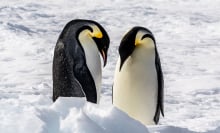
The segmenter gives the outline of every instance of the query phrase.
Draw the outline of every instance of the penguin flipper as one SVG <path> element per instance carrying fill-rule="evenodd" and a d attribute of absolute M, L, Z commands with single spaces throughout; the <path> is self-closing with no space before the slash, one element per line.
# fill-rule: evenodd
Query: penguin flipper
<path fill-rule="evenodd" d="M 80 84 L 81 86 L 82 84 L 82 89 L 87 99 L 87 101 L 89 101 L 93 103 L 97 103 L 98 102 L 97 99 L 97 93 L 95 83 L 91 74 L 87 66 L 85 65 L 80 66 L 82 67 L 76 67 L 76 65 L 73 69 L 74 73 Z"/>
<path fill-rule="evenodd" d="M 158 86 L 158 93 L 157 102 L 157 106 L 154 118 L 155 123 L 157 124 L 159 121 L 160 113 L 160 111 L 163 117 L 164 115 L 164 83 L 163 74 L 160 61 L 159 55 L 157 49 L 155 49 L 156 53 L 155 63 L 156 67 L 157 74 Z"/>

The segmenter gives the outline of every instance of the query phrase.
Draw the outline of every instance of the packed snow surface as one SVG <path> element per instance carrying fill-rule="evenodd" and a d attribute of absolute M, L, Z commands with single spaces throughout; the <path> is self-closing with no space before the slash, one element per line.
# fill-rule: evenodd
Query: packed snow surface
<path fill-rule="evenodd" d="M 15 0 L 0 1 L 0 133 L 60 133 L 120 133 L 125 132 L 148 133 L 195 133 L 199 132 L 214 133 L 220 133 L 220 54 L 220 0 L 129 0 L 58 0 L 54 1 L 50 0 L 45 1 Z M 150 29 L 155 35 L 163 69 L 165 82 L 165 117 L 160 119 L 159 125 L 155 126 L 144 126 L 137 121 L 130 118 L 111 104 L 112 94 L 112 86 L 113 82 L 115 65 L 118 57 L 118 46 L 123 35 L 134 26 L 143 26 Z M 56 42 L 59 35 L 66 23 L 73 19 L 92 19 L 102 24 L 110 36 L 111 42 L 108 54 L 108 64 L 103 70 L 103 79 L 101 99 L 100 105 L 88 103 L 82 98 L 59 98 L 54 104 L 52 101 L 52 65 L 53 53 Z"/>

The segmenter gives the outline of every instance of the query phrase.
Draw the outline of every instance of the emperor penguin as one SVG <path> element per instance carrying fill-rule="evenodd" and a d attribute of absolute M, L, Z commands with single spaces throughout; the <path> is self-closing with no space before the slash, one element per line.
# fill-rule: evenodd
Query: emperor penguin
<path fill-rule="evenodd" d="M 102 26 L 98 23 L 94 21 L 90 20 L 77 19 L 71 21 L 67 23 L 60 35 L 56 44 L 54 53 L 53 64 L 53 102 L 59 97 L 86 97 L 87 101 L 94 103 L 99 103 L 100 95 L 101 84 L 102 74 L 101 60 L 100 55 L 102 55 L 104 67 L 107 62 L 107 53 L 109 46 L 110 41 L 107 33 Z"/>
<path fill-rule="evenodd" d="M 157 50 L 156 43 L 155 39 L 151 31 L 143 27 L 134 27 L 124 36 L 120 44 L 119 48 L 119 52 L 120 56 L 117 63 L 115 72 L 113 88 L 113 105 L 125 112 L 131 117 L 139 121 L 145 125 L 153 125 L 158 123 L 160 115 L 160 111 L 164 117 L 163 103 L 164 87 L 163 75 L 159 55 Z"/>

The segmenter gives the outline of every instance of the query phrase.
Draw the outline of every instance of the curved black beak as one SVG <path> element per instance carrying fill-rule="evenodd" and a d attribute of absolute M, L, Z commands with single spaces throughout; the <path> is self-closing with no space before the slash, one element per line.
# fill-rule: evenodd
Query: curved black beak
<path fill-rule="evenodd" d="M 97 38 L 93 37 L 94 41 L 95 41 L 101 55 L 103 59 L 104 65 L 103 67 L 105 67 L 107 63 L 107 53 L 109 45 L 109 39 L 104 37 L 102 38 Z"/>
<path fill-rule="evenodd" d="M 106 49 L 102 49 L 101 51 L 102 59 L 103 57 L 104 66 L 102 67 L 105 67 L 107 63 L 107 50 Z"/>

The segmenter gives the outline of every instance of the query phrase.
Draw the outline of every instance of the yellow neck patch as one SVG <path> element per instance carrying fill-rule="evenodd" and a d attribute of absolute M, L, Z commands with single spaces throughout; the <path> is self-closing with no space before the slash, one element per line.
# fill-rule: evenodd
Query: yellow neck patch
<path fill-rule="evenodd" d="M 98 38 L 102 38 L 103 37 L 102 32 L 97 32 L 93 31 L 95 32 L 91 35 L 94 37 Z"/>
<path fill-rule="evenodd" d="M 140 44 L 141 44 L 140 40 L 136 39 L 135 40 L 135 46 L 136 46 Z"/>

